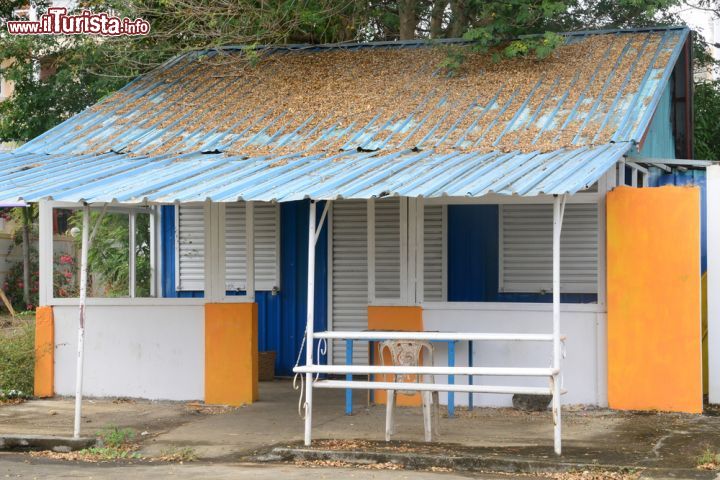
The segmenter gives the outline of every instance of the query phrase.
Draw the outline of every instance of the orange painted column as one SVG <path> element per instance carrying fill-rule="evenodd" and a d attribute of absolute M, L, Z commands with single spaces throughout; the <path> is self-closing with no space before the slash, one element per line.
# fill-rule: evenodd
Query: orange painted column
<path fill-rule="evenodd" d="M 252 403 L 258 400 L 258 324 L 256 303 L 205 304 L 205 403 L 236 406 Z"/>
<path fill-rule="evenodd" d="M 51 306 L 41 306 L 36 309 L 35 335 L 34 390 L 34 396 L 39 397 L 52 397 L 54 394 L 54 323 L 53 310 Z"/>
<path fill-rule="evenodd" d="M 368 306 L 368 326 L 369 330 L 395 331 L 423 331 L 422 308 L 418 306 Z M 403 395 L 401 394 L 396 396 L 396 404 L 399 406 L 420 406 L 422 402 L 420 394 L 410 395 Z M 386 392 L 383 390 L 375 390 L 375 402 L 383 405 L 386 401 Z M 374 365 L 380 365 L 379 348 L 376 343 L 374 354 Z M 376 381 L 393 381 L 392 376 L 376 375 Z M 385 352 L 385 364 L 390 366 L 391 360 L 389 353 Z"/>
<path fill-rule="evenodd" d="M 655 410 L 700 413 L 702 409 L 700 226 L 700 192 L 698 188 L 665 186 L 656 188 L 619 187 L 607 194 L 607 280 L 608 336 L 608 400 L 610 408 L 626 410 Z"/>

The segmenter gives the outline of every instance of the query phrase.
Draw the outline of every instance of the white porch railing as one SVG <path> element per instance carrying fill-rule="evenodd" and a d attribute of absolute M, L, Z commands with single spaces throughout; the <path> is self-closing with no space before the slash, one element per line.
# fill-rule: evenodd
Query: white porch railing
<path fill-rule="evenodd" d="M 554 449 L 556 454 L 561 455 L 561 392 L 560 384 L 562 345 L 563 340 L 560 334 L 560 236 L 566 196 L 555 197 L 553 212 L 553 285 L 552 334 L 519 334 L 428 332 L 387 332 L 377 331 L 355 332 L 314 332 L 314 303 L 315 247 L 329 207 L 326 205 L 318 226 L 316 220 L 316 203 L 311 200 L 309 220 L 307 319 L 305 336 L 306 348 L 306 366 L 295 365 L 294 372 L 298 375 L 305 375 L 304 405 L 305 421 L 305 445 L 310 445 L 312 436 L 312 397 L 314 388 L 334 388 L 339 389 L 358 388 L 379 390 L 408 388 L 406 383 L 396 382 L 352 381 L 347 376 L 355 374 L 467 375 L 545 377 L 549 379 L 549 387 L 469 385 L 420 383 L 412 385 L 414 390 L 433 391 L 515 394 L 552 394 L 552 408 L 554 428 Z M 322 339 L 391 340 L 480 341 L 552 341 L 553 352 L 550 368 L 464 367 L 345 365 L 316 365 L 313 358 L 314 338 Z M 319 374 L 347 375 L 346 380 L 319 380 Z"/>
<path fill-rule="evenodd" d="M 548 387 L 506 386 L 473 384 L 427 383 L 412 383 L 412 389 L 419 391 L 431 391 L 506 394 L 553 395 L 553 405 L 560 405 L 559 398 L 554 397 L 566 392 L 555 388 L 560 372 L 559 365 L 547 368 L 527 367 L 469 367 L 447 366 L 390 366 L 368 365 L 307 365 L 294 367 L 294 372 L 307 375 L 310 379 L 307 388 L 340 389 L 394 390 L 408 388 L 407 384 L 399 382 L 352 380 L 327 380 L 318 378 L 318 374 L 343 375 L 350 379 L 352 375 L 441 375 L 532 377 L 548 377 Z M 326 331 L 316 333 L 315 338 L 323 340 L 337 339 L 374 341 L 381 340 L 469 341 L 511 341 L 552 342 L 558 337 L 561 343 L 565 338 L 551 334 L 491 333 L 374 331 L 351 332 Z M 555 437 L 560 438 L 560 423 L 555 421 Z M 306 410 L 313 407 L 306 402 Z M 557 418 L 554 410 L 553 419 Z"/>

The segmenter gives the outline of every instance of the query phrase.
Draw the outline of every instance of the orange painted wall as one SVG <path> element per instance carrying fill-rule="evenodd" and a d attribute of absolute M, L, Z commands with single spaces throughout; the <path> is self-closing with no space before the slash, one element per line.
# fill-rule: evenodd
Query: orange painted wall
<path fill-rule="evenodd" d="M 417 306 L 368 306 L 368 324 L 369 330 L 423 331 L 422 308 Z M 410 396 L 408 395 L 396 395 L 396 404 L 399 406 L 421 406 L 421 398 L 419 394 Z M 383 405 L 386 401 L 386 392 L 383 390 L 375 390 L 375 402 Z M 379 348 L 376 344 L 374 355 L 374 364 L 379 365 Z M 391 376 L 377 375 L 376 381 L 393 381 Z M 385 359 L 386 365 L 390 365 L 391 359 L 389 353 L 386 352 Z"/>
<path fill-rule="evenodd" d="M 34 389 L 34 395 L 37 397 L 52 397 L 54 394 L 54 320 L 52 306 L 41 306 L 36 309 L 35 340 Z"/>
<path fill-rule="evenodd" d="M 205 403 L 237 406 L 258 401 L 258 333 L 257 304 L 253 303 L 205 304 Z"/>
<path fill-rule="evenodd" d="M 654 410 L 698 413 L 702 411 L 700 227 L 700 192 L 698 188 L 666 186 L 655 188 L 620 187 L 607 194 L 607 285 L 608 319 L 608 399 L 610 408 L 628 410 Z"/>

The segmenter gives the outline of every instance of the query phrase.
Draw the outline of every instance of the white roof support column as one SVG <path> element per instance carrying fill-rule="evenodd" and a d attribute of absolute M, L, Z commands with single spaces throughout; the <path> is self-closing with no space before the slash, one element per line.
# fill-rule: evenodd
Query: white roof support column
<path fill-rule="evenodd" d="M 53 213 L 50 201 L 44 200 L 39 202 L 39 305 L 44 306 L 49 304 L 53 296 Z"/>
<path fill-rule="evenodd" d="M 561 233 L 566 200 L 566 195 L 555 196 L 553 206 L 553 250 L 552 259 L 553 281 L 553 306 L 552 310 L 553 316 L 553 369 L 556 373 L 551 377 L 551 385 L 553 393 L 552 405 L 554 428 L 554 449 L 556 454 L 560 455 L 562 450 L 561 445 L 561 403 L 560 368 L 562 349 L 560 331 L 560 255 Z"/>
<path fill-rule="evenodd" d="M 129 214 L 128 223 L 129 229 L 128 233 L 129 237 L 129 270 L 128 278 L 129 284 L 128 289 L 130 298 L 136 298 L 136 238 L 136 217 L 137 213 L 135 210 L 131 210 Z"/>
<path fill-rule="evenodd" d="M 720 403 L 720 165 L 707 166 L 707 208 L 706 212 L 707 224 L 707 297 L 708 361 L 709 383 L 708 387 L 709 403 L 716 404 Z"/>
<path fill-rule="evenodd" d="M 414 271 L 415 281 L 413 286 L 415 294 L 414 304 L 420 305 L 424 300 L 424 261 L 425 257 L 424 250 L 424 198 L 413 198 L 415 204 L 414 217 L 415 230 L 414 252 L 411 250 L 411 257 L 415 265 Z"/>
<path fill-rule="evenodd" d="M 306 366 L 312 367 L 314 364 L 313 356 L 314 344 L 314 303 L 315 291 L 316 245 L 326 219 L 328 211 L 331 205 L 331 201 L 327 201 L 319 222 L 317 222 L 316 201 L 311 199 L 309 212 L 308 241 L 307 297 L 306 340 Z M 304 406 L 305 420 L 305 425 L 304 442 L 307 447 L 311 444 L 312 412 L 313 373 L 306 373 L 305 388 L 305 402 Z"/>
<path fill-rule="evenodd" d="M 103 205 L 103 209 L 95 222 L 92 232 L 90 232 L 90 206 L 87 204 L 83 204 L 83 224 L 81 241 L 80 281 L 79 290 L 79 317 L 77 351 L 75 405 L 74 420 L 74 438 L 79 438 L 80 434 L 82 402 L 83 368 L 84 354 L 84 335 L 86 316 L 86 305 L 88 281 L 88 253 L 97 230 L 101 224 L 107 208 L 107 204 Z"/>
<path fill-rule="evenodd" d="M 86 203 L 83 208 L 80 272 L 79 299 L 79 318 L 77 348 L 76 379 L 74 423 L 74 438 L 79 438 L 80 434 L 82 402 L 83 369 L 84 351 L 85 310 L 87 293 L 88 257 L 90 220 L 90 209 Z"/>
<path fill-rule="evenodd" d="M 369 198 L 366 203 L 367 211 L 367 221 L 367 281 L 368 305 L 371 305 L 375 303 L 376 291 L 376 276 L 375 267 L 376 263 L 375 242 L 375 198 Z"/>
<path fill-rule="evenodd" d="M 255 243 L 254 202 L 248 201 L 246 204 L 246 215 L 245 219 L 246 223 L 246 260 L 247 264 L 246 269 L 246 294 L 251 302 L 255 302 Z"/>

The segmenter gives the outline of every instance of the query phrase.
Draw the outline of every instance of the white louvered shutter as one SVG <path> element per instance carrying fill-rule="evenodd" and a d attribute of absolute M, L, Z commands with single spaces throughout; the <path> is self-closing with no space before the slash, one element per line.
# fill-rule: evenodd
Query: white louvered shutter
<path fill-rule="evenodd" d="M 368 328 L 367 308 L 368 302 L 368 285 L 367 281 L 368 267 L 367 230 L 367 207 L 365 201 L 339 200 L 334 202 L 332 213 L 332 331 L 362 331 Z M 367 344 L 356 342 L 353 352 L 353 363 L 360 365 L 368 363 Z M 345 364 L 345 341 L 334 341 L 332 346 L 333 364 Z"/>
<path fill-rule="evenodd" d="M 275 287 L 279 286 L 279 257 L 278 252 L 279 228 L 279 210 L 278 205 L 257 203 L 253 206 L 255 283 L 255 291 L 270 291 Z M 237 203 L 228 203 L 225 207 L 225 245 L 226 289 L 231 290 L 247 290 L 247 254 L 246 205 L 243 201 Z"/>
<path fill-rule="evenodd" d="M 176 208 L 177 221 L 176 226 L 177 249 L 176 253 L 178 270 L 175 288 L 179 291 L 203 291 L 205 287 L 204 282 L 205 223 L 204 206 L 182 205 Z"/>
<path fill-rule="evenodd" d="M 401 231 L 400 198 L 394 198 L 375 200 L 375 299 L 400 299 L 401 295 L 401 262 L 400 258 L 401 252 Z"/>
<path fill-rule="evenodd" d="M 552 292 L 552 205 L 502 205 L 500 211 L 500 290 L 506 292 Z M 597 283 L 598 213 L 596 204 L 567 204 L 565 210 L 561 234 L 561 293 L 597 293 Z"/>
<path fill-rule="evenodd" d="M 225 248 L 226 290 L 245 290 L 247 287 L 247 245 L 246 222 L 246 206 L 244 202 L 238 202 L 225 204 Z"/>
<path fill-rule="evenodd" d="M 279 286 L 279 252 L 278 245 L 280 224 L 279 205 L 267 203 L 254 203 L 254 241 L 255 291 L 270 291 Z"/>
<path fill-rule="evenodd" d="M 446 297 L 445 252 L 444 236 L 445 224 L 445 210 L 442 205 L 424 206 L 423 246 L 424 253 L 423 264 L 424 273 L 423 278 L 423 301 L 445 301 Z"/>

